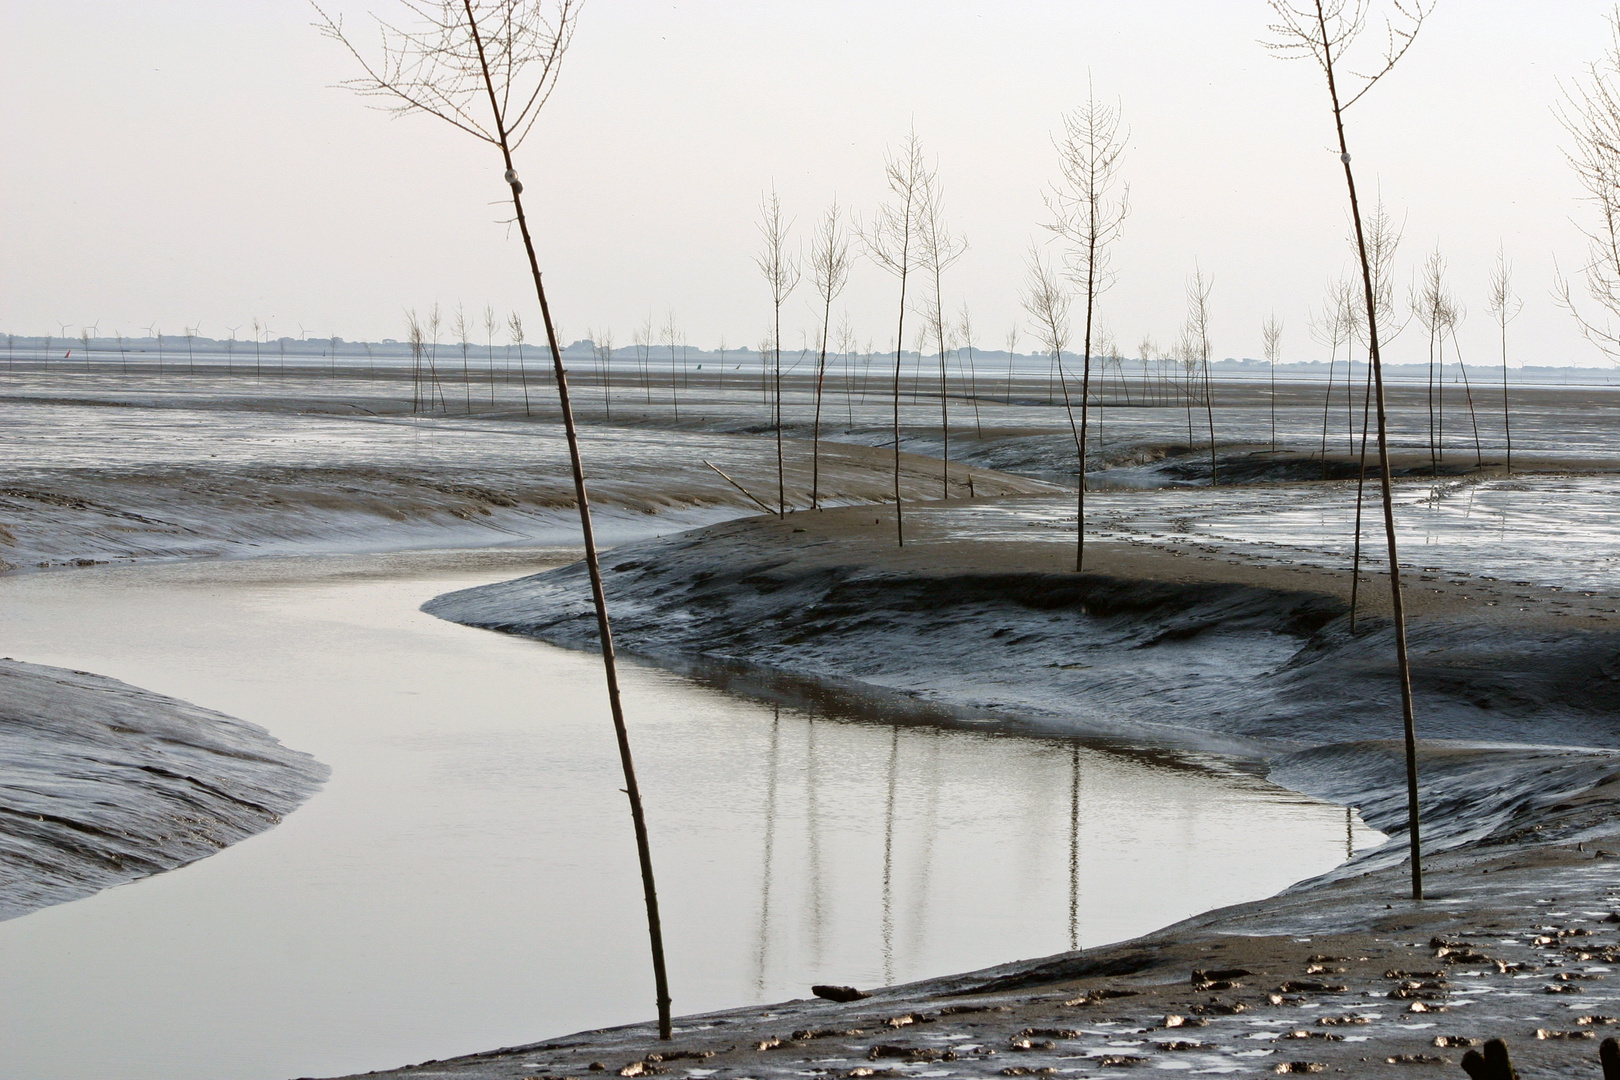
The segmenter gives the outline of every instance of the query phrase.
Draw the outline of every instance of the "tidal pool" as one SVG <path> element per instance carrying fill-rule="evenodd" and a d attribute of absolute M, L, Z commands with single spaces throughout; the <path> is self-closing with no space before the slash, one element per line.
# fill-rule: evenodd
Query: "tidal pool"
<path fill-rule="evenodd" d="M 212 562 L 78 570 L 0 578 L 0 654 L 102 673 L 253 721 L 333 767 L 330 784 L 276 828 L 184 868 L 0 924 L 0 1075 L 39 1078 L 264 1078 L 357 1072 L 514 1044 L 651 1016 L 653 998 L 634 849 L 597 657 L 439 621 L 416 608 L 437 593 L 519 575 L 573 557 L 565 551 L 502 551 Z M 882 724 L 774 707 L 633 663 L 624 674 L 626 706 L 649 818 L 677 1013 L 805 996 L 812 981 L 874 986 L 1120 940 L 1205 909 L 1270 894 L 1382 839 L 1348 812 L 1232 771 L 1151 755 L 1124 756 L 1060 739 Z"/>

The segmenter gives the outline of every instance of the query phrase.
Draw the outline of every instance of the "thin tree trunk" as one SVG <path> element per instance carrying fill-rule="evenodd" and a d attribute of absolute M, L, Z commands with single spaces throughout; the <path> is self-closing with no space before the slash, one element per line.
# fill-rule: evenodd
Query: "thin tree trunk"
<path fill-rule="evenodd" d="M 906 273 L 902 267 L 901 280 L 900 312 L 897 327 L 895 367 L 893 391 L 894 483 L 896 513 L 897 546 L 903 547 L 903 507 L 901 489 L 900 408 L 903 336 L 905 305 Z"/>
<path fill-rule="evenodd" d="M 1358 606 L 1359 576 L 1362 532 L 1361 528 L 1366 466 L 1366 454 L 1368 438 L 1372 389 L 1372 373 L 1369 365 L 1365 392 L 1356 500 L 1352 569 L 1351 601 L 1349 617 L 1349 627 L 1352 635 L 1355 631 Z"/>
<path fill-rule="evenodd" d="M 779 517 L 785 517 L 785 476 L 782 429 L 783 418 L 782 401 L 782 384 L 780 334 L 780 302 L 775 307 L 774 338 L 773 342 L 774 360 L 774 391 L 775 435 L 779 488 L 779 502 L 778 513 Z"/>
<path fill-rule="evenodd" d="M 1316 5 L 1337 135 L 1350 200 L 1367 307 L 1369 350 L 1377 403 L 1378 441 L 1382 495 L 1389 562 L 1392 611 L 1395 632 L 1398 674 L 1402 703 L 1407 779 L 1412 896 L 1416 901 L 1423 898 L 1419 809 L 1415 737 L 1415 721 L 1394 514 L 1391 472 L 1389 465 L 1386 404 L 1379 347 L 1377 317 L 1370 264 L 1332 64 L 1331 53 L 1321 1 L 1317 0 Z"/>
<path fill-rule="evenodd" d="M 1324 399 L 1321 445 L 1322 469 L 1322 479 L 1326 481 L 1329 477 L 1328 464 L 1326 458 L 1326 450 L 1328 435 L 1334 367 L 1336 360 L 1337 341 L 1335 339 L 1330 356 L 1330 365 L 1328 375 L 1328 387 Z"/>
<path fill-rule="evenodd" d="M 827 335 L 830 323 L 830 295 L 824 307 L 824 321 L 821 339 L 816 384 L 812 447 L 812 509 L 819 509 L 819 434 L 827 351 Z"/>
<path fill-rule="evenodd" d="M 942 316 L 936 319 L 936 332 L 940 348 L 939 355 L 940 381 L 940 398 L 942 422 L 942 478 L 942 500 L 948 500 L 950 496 L 949 487 L 949 438 L 948 415 L 947 368 L 943 321 Z M 936 308 L 940 303 L 936 285 Z"/>
<path fill-rule="evenodd" d="M 1271 437 L 1271 449 L 1274 454 L 1277 449 L 1276 422 L 1276 395 L 1275 362 L 1268 364 L 1270 376 L 1270 415 Z"/>
<path fill-rule="evenodd" d="M 1443 360 L 1444 336 L 1441 335 L 1438 342 L 1438 365 L 1436 371 L 1436 389 L 1437 423 L 1436 454 L 1437 460 L 1443 462 L 1444 456 L 1444 367 Z"/>
<path fill-rule="evenodd" d="M 1212 487 L 1218 486 L 1218 473 L 1215 432 L 1213 420 L 1212 386 L 1206 347 L 1206 355 L 1203 361 L 1204 387 L 1204 393 L 1209 433 L 1209 445 L 1212 475 Z"/>
<path fill-rule="evenodd" d="M 1502 323 L 1501 339 L 1502 345 L 1503 399 L 1504 428 L 1506 440 L 1506 470 L 1511 476 L 1511 430 L 1509 408 L 1508 369 L 1505 336 L 1505 327 L 1506 323 L 1505 318 Z"/>
<path fill-rule="evenodd" d="M 1429 345 L 1429 356 L 1427 394 L 1429 451 L 1431 459 L 1431 475 L 1438 478 L 1438 458 L 1436 449 L 1435 402 L 1435 345 L 1436 327 L 1431 325 L 1431 337 Z M 1431 318 L 1438 317 L 1431 311 Z"/>
<path fill-rule="evenodd" d="M 620 698 L 613 641 L 596 547 L 585 478 L 565 372 L 533 242 L 526 221 L 504 125 L 470 0 L 463 0 L 477 48 L 483 76 L 489 94 L 515 210 L 551 349 L 561 412 L 563 418 L 604 665 L 608 695 L 634 827 L 647 914 L 653 963 L 660 1039 L 672 1038 L 671 1009 L 658 905 L 644 813 Z"/>
<path fill-rule="evenodd" d="M 968 385 L 970 397 L 974 410 L 975 428 L 977 437 L 982 440 L 983 436 L 979 405 L 976 387 L 976 366 L 973 346 L 970 345 L 967 350 L 968 378 Z M 959 353 L 959 369 L 960 367 L 960 351 Z"/>
<path fill-rule="evenodd" d="M 1476 467 L 1483 466 L 1482 446 L 1474 403 L 1471 392 L 1471 386 L 1466 370 L 1466 365 L 1461 358 L 1460 347 L 1453 328 L 1452 333 L 1454 352 L 1457 356 L 1465 387 L 1465 397 L 1469 412 L 1476 450 Z"/>
<path fill-rule="evenodd" d="M 1084 423 L 1085 411 L 1083 407 L 1081 425 L 1076 425 L 1065 373 L 1061 361 L 1061 350 L 1054 351 L 1054 365 L 1062 391 L 1064 405 L 1072 436 L 1076 444 L 1078 465 L 1080 470 L 1077 480 L 1077 527 L 1076 574 L 1083 571 L 1085 470 L 1086 463 Z"/>

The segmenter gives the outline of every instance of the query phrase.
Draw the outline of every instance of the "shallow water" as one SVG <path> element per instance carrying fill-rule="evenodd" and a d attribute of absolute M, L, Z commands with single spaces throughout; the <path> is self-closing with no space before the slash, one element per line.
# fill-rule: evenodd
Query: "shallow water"
<path fill-rule="evenodd" d="M 1403 568 L 1470 574 L 1620 598 L 1615 582 L 1620 558 L 1620 478 L 1600 475 L 1428 481 L 1402 480 L 1394 486 L 1397 539 Z M 1149 492 L 1103 492 L 1087 494 L 1087 537 L 1101 540 L 1191 544 L 1255 560 L 1348 568 L 1355 537 L 1356 484 L 1344 482 L 1330 484 L 1160 490 Z M 954 539 L 1074 541 L 1075 516 L 1070 500 L 1019 499 L 995 503 L 921 505 L 907 512 L 931 521 Z M 1375 569 L 1387 566 L 1379 488 L 1370 484 L 1366 491 L 1361 520 L 1363 565 Z"/>
<path fill-rule="evenodd" d="M 416 610 L 434 594 L 530 571 L 556 554 L 503 552 L 193 563 L 38 574 L 0 580 L 0 651 L 27 660 L 90 669 L 255 721 L 333 767 L 330 784 L 278 827 L 183 869 L 0 924 L 0 1074 L 35 1077 L 272 1077 L 382 1068 L 647 1017 L 653 1009 L 641 899 L 597 658 L 442 622 Z M 654 668 L 629 667 L 624 690 L 649 813 L 678 1013 L 801 996 L 813 980 L 876 985 L 1121 939 L 1210 907 L 1261 896 L 1328 868 L 1378 837 L 1344 812 L 1242 775 L 1199 770 L 1165 758 L 1116 756 L 1060 740 L 882 725 L 806 714 L 733 697 Z"/>

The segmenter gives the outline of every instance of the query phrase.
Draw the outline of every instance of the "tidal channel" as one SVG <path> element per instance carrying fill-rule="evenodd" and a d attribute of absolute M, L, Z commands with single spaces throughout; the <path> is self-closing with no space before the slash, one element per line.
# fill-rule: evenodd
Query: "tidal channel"
<path fill-rule="evenodd" d="M 0 578 L 0 655 L 97 672 L 249 720 L 332 766 L 330 783 L 277 827 L 189 866 L 0 924 L 0 1075 L 37 1078 L 277 1078 L 379 1069 L 650 1017 L 653 1004 L 640 885 L 598 657 L 443 622 L 416 610 L 431 596 L 569 561 L 571 552 L 549 550 L 316 557 L 102 567 Z M 1347 812 L 1236 771 L 1153 755 L 1123 755 L 1056 738 L 887 724 L 775 707 L 648 666 L 628 665 L 624 696 L 648 814 L 677 1014 L 806 996 L 811 982 L 881 985 L 1121 940 L 1206 909 L 1269 895 L 1383 839 Z"/>

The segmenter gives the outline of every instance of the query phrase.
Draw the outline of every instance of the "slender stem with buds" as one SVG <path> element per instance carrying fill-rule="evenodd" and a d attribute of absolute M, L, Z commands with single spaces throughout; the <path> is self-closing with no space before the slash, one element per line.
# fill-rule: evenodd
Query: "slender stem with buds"
<path fill-rule="evenodd" d="M 493 110 L 499 146 L 503 155 L 516 218 L 523 240 L 550 347 L 568 447 L 593 601 L 596 613 L 611 712 L 633 820 L 648 921 L 654 971 L 660 1039 L 672 1038 L 671 1009 L 659 912 L 646 824 L 621 702 L 614 649 L 577 434 L 567 380 L 535 250 L 521 200 L 521 185 L 517 179 L 501 112 L 470 0 L 464 0 L 470 30 L 477 46 L 480 66 Z"/>

